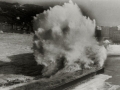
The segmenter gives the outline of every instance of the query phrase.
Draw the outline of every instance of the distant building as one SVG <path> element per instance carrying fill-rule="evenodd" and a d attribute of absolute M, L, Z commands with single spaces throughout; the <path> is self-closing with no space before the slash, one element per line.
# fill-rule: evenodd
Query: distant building
<path fill-rule="evenodd" d="M 102 37 L 109 38 L 109 31 L 110 27 L 104 26 L 106 27 L 102 26 L 101 29 L 102 27 L 101 34 L 102 32 Z"/>
<path fill-rule="evenodd" d="M 99 42 L 101 39 L 101 30 L 102 30 L 101 26 L 96 26 L 95 36 Z"/>
<path fill-rule="evenodd" d="M 101 33 L 101 37 L 104 39 L 109 39 L 116 43 L 120 43 L 120 26 L 115 26 L 111 27 L 105 26 L 101 26 L 102 28 Z"/>

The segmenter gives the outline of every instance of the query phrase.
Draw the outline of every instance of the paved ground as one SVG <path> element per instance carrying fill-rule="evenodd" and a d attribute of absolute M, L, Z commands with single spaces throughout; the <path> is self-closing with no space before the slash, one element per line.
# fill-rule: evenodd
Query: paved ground
<path fill-rule="evenodd" d="M 111 75 L 113 77 L 107 81 L 110 82 L 111 82 L 111 83 L 116 85 L 120 85 L 120 56 L 111 56 L 109 57 L 108 58 L 106 62 L 106 63 L 105 67 L 106 65 L 105 70 L 105 74 Z"/>

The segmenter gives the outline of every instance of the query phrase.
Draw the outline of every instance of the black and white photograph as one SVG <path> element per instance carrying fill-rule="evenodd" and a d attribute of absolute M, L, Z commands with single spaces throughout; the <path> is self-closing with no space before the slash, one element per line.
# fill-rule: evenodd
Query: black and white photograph
<path fill-rule="evenodd" d="M 0 90 L 120 90 L 120 0 L 0 0 Z"/>

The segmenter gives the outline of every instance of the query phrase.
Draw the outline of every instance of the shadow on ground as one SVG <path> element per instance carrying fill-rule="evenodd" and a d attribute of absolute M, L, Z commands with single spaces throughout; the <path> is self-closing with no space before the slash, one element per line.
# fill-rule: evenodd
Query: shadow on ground
<path fill-rule="evenodd" d="M 11 62 L 6 62 L 8 63 L 0 61 L 0 74 L 20 74 L 30 76 L 37 76 L 41 75 L 41 72 L 43 68 L 43 66 L 39 65 L 37 65 L 36 61 L 34 59 L 33 53 L 24 53 L 26 54 L 22 54 L 10 56 L 7 58 L 11 59 Z"/>

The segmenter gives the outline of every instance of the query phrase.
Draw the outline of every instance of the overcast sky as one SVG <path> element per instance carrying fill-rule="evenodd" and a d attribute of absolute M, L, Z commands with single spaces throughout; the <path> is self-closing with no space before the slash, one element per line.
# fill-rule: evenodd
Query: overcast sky
<path fill-rule="evenodd" d="M 76 2 L 81 8 L 87 12 L 87 14 L 91 16 L 91 17 L 96 19 L 98 25 L 107 26 L 113 26 L 120 25 L 120 0 L 73 0 L 73 2 Z M 1 1 L 14 2 L 18 2 L 22 4 L 28 3 L 33 4 L 35 4 L 43 6 L 48 6 L 58 4 L 63 4 L 61 3 L 66 2 L 69 0 L 0 0 Z"/>

